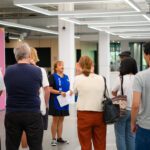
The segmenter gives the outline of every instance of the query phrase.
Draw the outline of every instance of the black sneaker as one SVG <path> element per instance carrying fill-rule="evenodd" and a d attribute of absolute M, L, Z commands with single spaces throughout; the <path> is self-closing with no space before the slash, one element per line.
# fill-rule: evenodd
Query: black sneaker
<path fill-rule="evenodd" d="M 65 140 L 61 138 L 58 138 L 57 141 L 57 143 L 59 143 L 66 144 L 64 143 L 69 144 L 69 141 Z"/>

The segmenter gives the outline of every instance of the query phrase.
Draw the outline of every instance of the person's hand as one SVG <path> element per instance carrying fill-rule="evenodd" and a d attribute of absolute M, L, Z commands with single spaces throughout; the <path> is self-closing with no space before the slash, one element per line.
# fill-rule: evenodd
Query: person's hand
<path fill-rule="evenodd" d="M 70 96 L 74 95 L 73 94 L 73 91 L 71 89 L 70 91 Z"/>
<path fill-rule="evenodd" d="M 137 126 L 135 123 L 131 123 L 131 131 L 132 133 L 136 133 L 138 127 Z"/>
<path fill-rule="evenodd" d="M 61 96 L 66 97 L 66 93 L 65 92 L 61 92 Z"/>

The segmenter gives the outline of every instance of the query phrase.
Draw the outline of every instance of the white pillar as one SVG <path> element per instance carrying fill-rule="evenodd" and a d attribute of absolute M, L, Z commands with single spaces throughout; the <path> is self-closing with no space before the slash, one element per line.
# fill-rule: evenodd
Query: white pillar
<path fill-rule="evenodd" d="M 60 60 L 64 61 L 65 73 L 66 74 L 68 75 L 71 83 L 72 84 L 74 79 L 75 73 L 75 48 L 74 31 L 74 24 L 63 20 L 62 21 L 59 17 L 59 45 L 58 56 L 59 60 Z M 59 7 L 59 11 L 70 11 L 74 10 L 74 6 L 71 4 L 61 4 Z"/>
<path fill-rule="evenodd" d="M 99 32 L 99 53 L 98 51 L 99 59 L 99 73 L 104 76 L 106 77 L 108 89 L 110 86 L 110 35 L 107 33 L 103 32 Z"/>
<path fill-rule="evenodd" d="M 123 40 L 121 42 L 121 52 L 125 51 L 129 51 L 129 41 Z"/>

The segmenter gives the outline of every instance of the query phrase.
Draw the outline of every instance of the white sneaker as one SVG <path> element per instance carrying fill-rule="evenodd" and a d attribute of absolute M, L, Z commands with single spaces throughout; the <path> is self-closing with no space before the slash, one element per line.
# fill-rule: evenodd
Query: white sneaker
<path fill-rule="evenodd" d="M 54 138 L 51 142 L 51 146 L 56 146 L 57 144 L 57 140 L 55 139 Z"/>

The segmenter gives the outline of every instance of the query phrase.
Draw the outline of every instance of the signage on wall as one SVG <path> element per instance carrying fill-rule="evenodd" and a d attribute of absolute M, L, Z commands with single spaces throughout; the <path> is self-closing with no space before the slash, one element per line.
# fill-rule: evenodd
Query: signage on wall
<path fill-rule="evenodd" d="M 3 75 L 4 75 L 5 71 L 5 33 L 4 29 L 0 28 L 0 69 Z M 6 109 L 5 108 L 5 103 L 6 95 L 4 91 L 0 98 L 0 110 Z"/>

